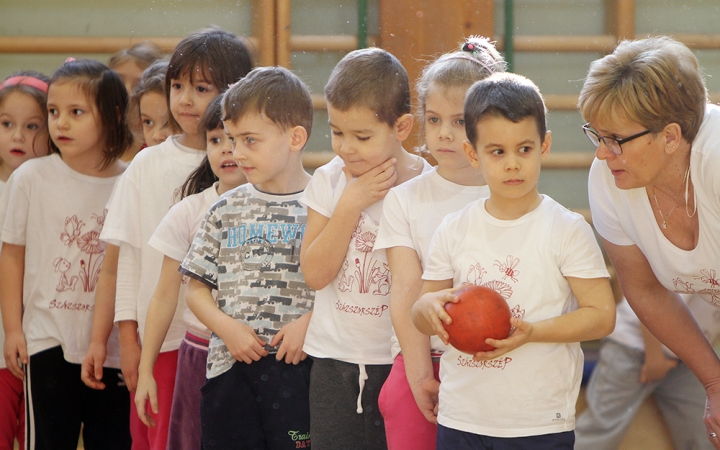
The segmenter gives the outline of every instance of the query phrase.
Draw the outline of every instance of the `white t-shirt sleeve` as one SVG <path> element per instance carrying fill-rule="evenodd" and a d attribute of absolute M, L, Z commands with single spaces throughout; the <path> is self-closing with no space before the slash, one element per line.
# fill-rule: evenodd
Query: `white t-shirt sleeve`
<path fill-rule="evenodd" d="M 386 196 L 383 203 L 383 211 L 377 239 L 373 250 L 385 249 L 395 247 L 407 247 L 415 250 L 411 235 L 412 235 L 410 225 L 406 211 L 401 200 L 394 189 L 391 189 Z"/>
<path fill-rule="evenodd" d="M 443 280 L 454 279 L 455 271 L 453 266 L 451 257 L 452 251 L 450 238 L 454 232 L 453 222 L 450 219 L 456 215 L 454 214 L 445 218 L 441 223 L 433 237 L 429 248 L 427 262 L 422 277 L 423 280 Z"/>
<path fill-rule="evenodd" d="M 337 164 L 334 160 L 329 163 L 317 169 L 314 173 L 310 181 L 306 187 L 300 199 L 300 203 L 326 217 L 331 217 L 333 210 L 333 196 L 334 192 L 331 181 L 331 167 Z M 344 176 L 343 172 L 340 176 Z"/>
<path fill-rule="evenodd" d="M 30 196 L 25 181 L 29 181 L 29 177 L 25 177 L 25 171 L 21 171 L 22 166 L 10 177 L 4 189 L 2 197 L 2 203 L 4 218 L 2 225 L 1 241 L 5 243 L 24 246 L 26 242 L 30 200 Z"/>
<path fill-rule="evenodd" d="M 190 202 L 182 201 L 173 206 L 165 216 L 149 240 L 149 245 L 169 257 L 180 262 L 184 259 L 190 246 L 194 235 L 191 229 L 192 211 L 190 207 Z"/>
<path fill-rule="evenodd" d="M 607 169 L 604 162 L 595 159 L 592 164 L 590 171 L 588 180 L 589 196 L 589 202 L 592 214 L 593 224 L 596 230 L 600 236 L 614 244 L 624 246 L 633 245 L 633 241 L 628 237 L 621 224 L 618 215 L 618 211 L 614 203 L 622 200 L 612 193 L 617 191 L 613 180 L 608 178 Z"/>
<path fill-rule="evenodd" d="M 605 278 L 609 277 L 605 263 L 601 251 L 590 226 L 584 219 L 578 218 L 568 229 L 564 236 L 560 258 L 560 266 L 562 274 L 566 277 L 587 278 Z"/>
<path fill-rule="evenodd" d="M 142 217 L 138 212 L 140 208 L 140 200 L 141 190 L 137 183 L 137 178 L 140 164 L 131 164 L 118 181 L 111 198 L 105 223 L 100 236 L 102 240 L 118 245 L 121 241 L 127 243 L 134 247 L 141 248 L 143 244 L 140 235 Z"/>
<path fill-rule="evenodd" d="M 140 249 L 132 246 L 124 242 L 120 242 L 120 247 L 118 259 L 118 264 L 114 321 L 117 322 L 128 320 L 137 321 L 137 303 L 140 281 Z"/>

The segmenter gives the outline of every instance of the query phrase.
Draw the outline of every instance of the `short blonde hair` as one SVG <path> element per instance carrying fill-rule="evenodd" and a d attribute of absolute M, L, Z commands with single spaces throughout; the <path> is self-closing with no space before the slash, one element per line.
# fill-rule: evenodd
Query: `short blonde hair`
<path fill-rule="evenodd" d="M 640 124 L 655 133 L 659 132 L 669 123 L 676 123 L 680 126 L 683 137 L 690 143 L 695 139 L 703 118 L 707 101 L 707 91 L 697 58 L 685 45 L 669 37 L 655 37 L 640 40 L 622 41 L 613 53 L 591 63 L 588 75 L 580 94 L 578 106 L 584 119 L 589 122 L 597 121 L 611 124 L 624 119 Z"/>

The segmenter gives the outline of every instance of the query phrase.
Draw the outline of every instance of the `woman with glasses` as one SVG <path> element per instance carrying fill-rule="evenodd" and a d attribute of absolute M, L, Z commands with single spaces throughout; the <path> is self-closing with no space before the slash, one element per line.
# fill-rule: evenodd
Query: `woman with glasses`
<path fill-rule="evenodd" d="M 592 63 L 579 100 L 579 108 L 587 123 L 582 129 L 597 149 L 589 178 L 589 195 L 594 225 L 615 268 L 622 291 L 642 323 L 694 373 L 704 388 L 707 399 L 704 426 L 700 426 L 717 450 L 720 446 L 720 361 L 678 294 L 693 294 L 716 306 L 720 306 L 720 107 L 708 105 L 706 89 L 697 59 L 687 47 L 671 38 L 661 37 L 620 43 L 613 53 Z M 653 366 L 642 367 L 646 372 L 645 381 L 662 379 L 670 370 L 670 364 L 661 362 Z M 701 414 L 702 400 L 695 409 Z"/>

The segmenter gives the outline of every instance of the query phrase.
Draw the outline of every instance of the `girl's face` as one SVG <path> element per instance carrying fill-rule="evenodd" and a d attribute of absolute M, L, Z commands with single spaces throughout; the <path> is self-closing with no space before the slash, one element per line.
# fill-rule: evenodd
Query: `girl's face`
<path fill-rule="evenodd" d="M 222 128 L 207 131 L 207 153 L 209 162 L 213 172 L 219 179 L 218 193 L 221 194 L 227 191 L 247 182 L 247 180 L 244 173 L 233 158 L 233 150 L 231 142 Z"/>
<path fill-rule="evenodd" d="M 0 166 L 0 177 L 7 181 L 7 176 L 24 162 L 30 159 L 48 154 L 47 121 L 40 106 L 31 95 L 20 92 L 11 92 L 0 105 L 0 158 L 3 162 Z"/>
<path fill-rule="evenodd" d="M 171 134 L 167 119 L 167 103 L 164 95 L 156 92 L 147 92 L 140 97 L 139 106 L 145 143 L 149 146 L 157 145 L 165 141 Z"/>
<path fill-rule="evenodd" d="M 463 118 L 463 105 L 467 87 L 444 88 L 439 86 L 431 89 L 428 93 L 425 104 L 425 135 L 428 149 L 438 163 L 438 172 L 449 172 L 468 167 L 470 163 L 463 152 L 463 143 L 466 139 L 465 126 Z"/>
<path fill-rule="evenodd" d="M 71 81 L 60 81 L 50 85 L 48 92 L 48 126 L 50 137 L 58 148 L 64 161 L 73 167 L 75 161 L 85 167 L 98 167 L 102 161 L 104 156 L 105 139 L 102 134 L 102 125 L 98 110 L 94 100 L 88 97 L 78 84 Z"/>
<path fill-rule="evenodd" d="M 205 79 L 201 71 L 197 70 L 191 83 L 189 74 L 184 74 L 180 77 L 171 79 L 170 88 L 170 111 L 176 121 L 186 135 L 199 135 L 198 126 L 208 105 L 219 93 L 218 89 Z"/>

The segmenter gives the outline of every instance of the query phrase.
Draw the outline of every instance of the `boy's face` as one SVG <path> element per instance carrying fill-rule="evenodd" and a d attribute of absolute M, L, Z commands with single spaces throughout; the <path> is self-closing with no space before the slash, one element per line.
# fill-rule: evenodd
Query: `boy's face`
<path fill-rule="evenodd" d="M 329 124 L 332 132 L 332 150 L 343 159 L 345 165 L 352 175 L 359 176 L 389 159 L 401 141 L 396 138 L 396 127 L 391 127 L 379 121 L 374 111 L 364 106 L 352 107 L 346 111 L 340 111 L 328 103 Z"/>
<path fill-rule="evenodd" d="M 289 170 L 293 132 L 291 128 L 284 130 L 265 115 L 255 112 L 249 112 L 235 122 L 228 120 L 223 122 L 225 131 L 232 144 L 233 150 L 233 157 L 245 174 L 248 181 L 261 191 L 272 193 L 280 193 L 277 187 L 284 183 Z"/>
<path fill-rule="evenodd" d="M 475 148 L 466 140 L 463 146 L 466 155 L 473 166 L 480 168 L 489 187 L 492 196 L 509 200 L 518 200 L 536 196 L 542 161 L 546 159 L 550 149 L 551 137 L 548 131 L 542 144 L 535 121 L 531 118 L 526 118 L 516 123 L 502 117 L 490 116 L 479 121 L 477 125 L 477 140 Z"/>

